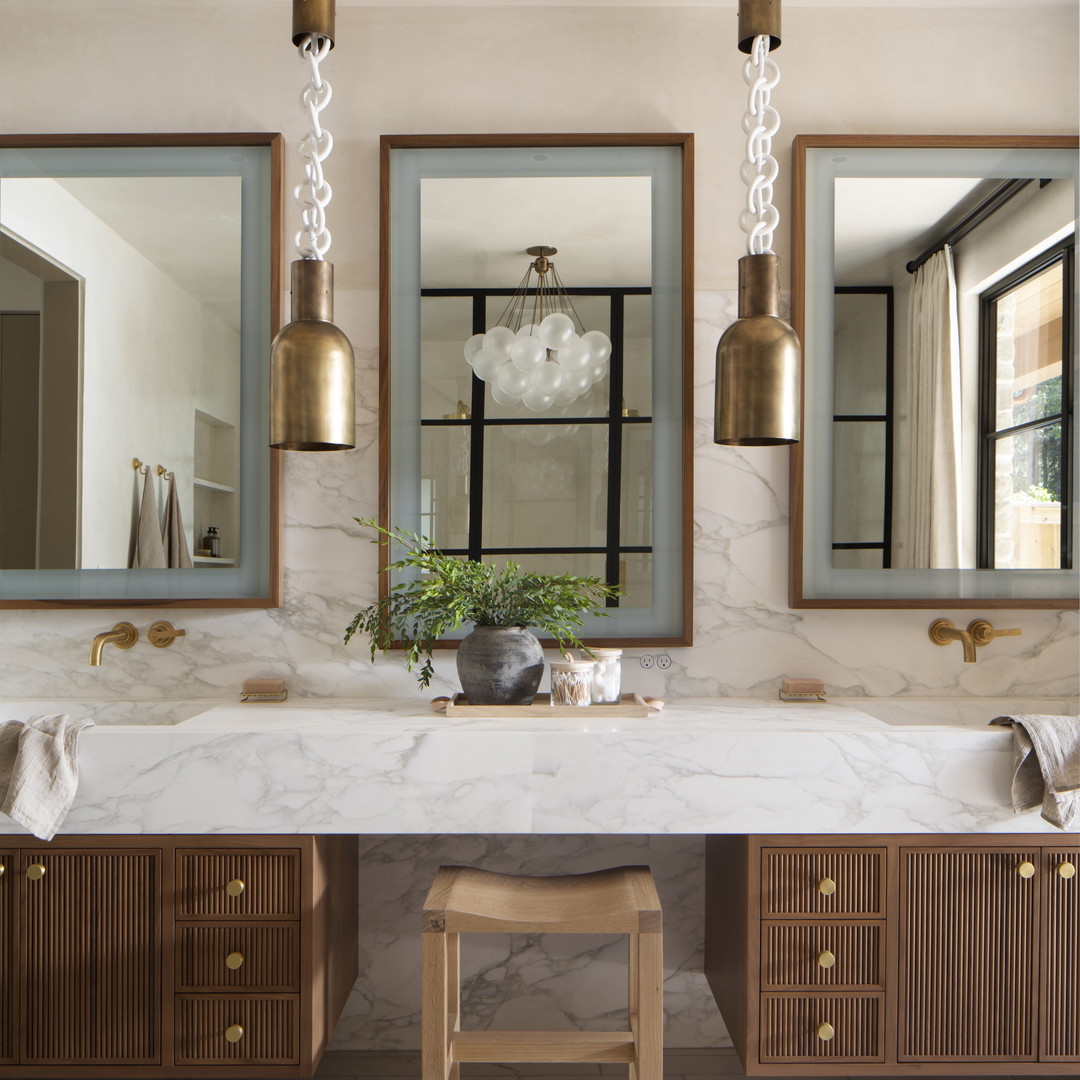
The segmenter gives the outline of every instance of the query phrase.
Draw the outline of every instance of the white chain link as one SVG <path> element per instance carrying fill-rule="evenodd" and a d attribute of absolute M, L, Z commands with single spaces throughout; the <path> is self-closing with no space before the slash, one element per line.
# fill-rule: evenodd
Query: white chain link
<path fill-rule="evenodd" d="M 326 226 L 325 208 L 332 198 L 332 191 L 323 174 L 323 162 L 329 155 L 333 147 L 333 140 L 329 132 L 320 126 L 319 115 L 332 98 L 331 84 L 321 78 L 319 65 L 331 48 L 331 41 L 327 38 L 308 34 L 298 45 L 300 59 L 309 62 L 312 82 L 301 93 L 301 106 L 308 114 L 310 129 L 298 147 L 304 160 L 305 180 L 294 188 L 294 195 L 301 206 L 301 219 L 303 227 L 296 233 L 295 242 L 298 251 L 303 258 L 322 260 L 331 246 L 331 235 Z"/>
<path fill-rule="evenodd" d="M 779 214 L 772 202 L 774 182 L 778 174 L 778 165 L 771 152 L 772 138 L 780 127 L 780 115 L 770 104 L 771 91 L 780 80 L 777 65 L 769 57 L 769 35 L 759 35 L 754 39 L 752 51 L 743 68 L 743 76 L 750 89 L 747 111 L 742 122 L 747 139 L 746 156 L 740 168 L 740 175 L 747 188 L 747 207 L 740 215 L 739 225 L 747 235 L 747 250 L 749 254 L 772 253 L 773 234 L 779 222 Z"/>

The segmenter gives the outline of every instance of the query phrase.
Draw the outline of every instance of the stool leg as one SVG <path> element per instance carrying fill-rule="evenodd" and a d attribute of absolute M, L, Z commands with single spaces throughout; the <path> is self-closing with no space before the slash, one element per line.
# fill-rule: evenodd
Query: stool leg
<path fill-rule="evenodd" d="M 422 1080 L 448 1080 L 450 1073 L 448 1015 L 448 934 L 425 931 L 422 936 L 422 1017 L 421 1050 Z"/>
<path fill-rule="evenodd" d="M 460 1031 L 460 934 L 446 934 L 447 951 L 447 975 L 446 979 L 448 1039 L 456 1032 Z M 451 1060 L 447 1076 L 449 1080 L 459 1080 L 460 1072 L 460 1063 Z"/>
<path fill-rule="evenodd" d="M 629 1069 L 629 1080 L 663 1080 L 663 968 L 662 935 L 658 933 L 630 934 L 629 959 L 629 1009 L 631 1030 L 634 1036 L 635 1060 Z"/>

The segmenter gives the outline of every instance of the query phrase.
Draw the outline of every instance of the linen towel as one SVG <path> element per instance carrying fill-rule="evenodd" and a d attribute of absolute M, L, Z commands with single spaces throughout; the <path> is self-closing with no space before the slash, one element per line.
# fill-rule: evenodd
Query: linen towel
<path fill-rule="evenodd" d="M 78 787 L 78 744 L 80 732 L 94 724 L 90 718 L 74 719 L 65 714 L 32 717 L 28 722 L 10 721 L 0 726 L 0 810 L 42 840 L 52 840 L 69 811 Z"/>
<path fill-rule="evenodd" d="M 163 568 L 167 566 L 160 525 L 158 520 L 156 495 L 151 470 L 147 468 L 137 522 L 135 544 L 131 568 Z"/>
<path fill-rule="evenodd" d="M 1011 725 L 1013 730 L 1013 762 L 1012 799 L 1015 812 L 1019 813 L 1041 804 L 1043 818 L 1060 829 L 1067 829 L 1072 822 L 1080 802 L 1080 716 L 1035 715 L 998 716 L 990 724 Z"/>
<path fill-rule="evenodd" d="M 186 538 L 181 512 L 175 474 L 171 474 L 168 481 L 168 491 L 164 515 L 162 538 L 167 566 L 171 568 L 191 568 L 193 564 Z"/>

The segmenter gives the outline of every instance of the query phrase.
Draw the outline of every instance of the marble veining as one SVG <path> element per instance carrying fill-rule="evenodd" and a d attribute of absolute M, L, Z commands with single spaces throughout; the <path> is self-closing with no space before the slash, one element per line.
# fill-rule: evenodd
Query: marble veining
<path fill-rule="evenodd" d="M 1076 695 L 1080 678 L 1076 661 L 1079 625 L 1076 611 L 1030 611 L 989 614 L 992 622 L 1021 627 L 1022 637 L 997 639 L 972 666 L 963 664 L 959 650 L 938 649 L 926 639 L 926 628 L 935 613 L 962 620 L 964 612 L 791 610 L 787 607 L 788 451 L 783 448 L 720 448 L 711 442 L 715 342 L 736 314 L 736 292 L 700 290 L 695 293 L 694 463 L 694 648 L 669 650 L 673 663 L 668 670 L 636 668 L 637 649 L 626 650 L 625 685 L 668 701 L 688 697 L 772 697 L 782 675 L 822 677 L 833 696 L 989 696 Z M 269 611 L 139 610 L 133 617 L 140 630 L 166 615 L 189 633 L 170 650 L 153 650 L 144 641 L 126 653 L 112 649 L 99 669 L 87 666 L 88 642 L 114 620 L 108 611 L 11 611 L 0 620 L 0 699 L 39 699 L 50 697 L 100 699 L 217 698 L 237 695 L 244 677 L 281 676 L 296 696 L 349 697 L 417 696 L 415 681 L 394 655 L 370 663 L 362 643 L 342 644 L 342 633 L 353 613 L 375 597 L 376 551 L 352 518 L 376 512 L 378 484 L 377 292 L 337 290 L 336 318 L 353 343 L 357 358 L 357 449 L 341 453 L 286 455 L 284 552 L 286 569 L 284 607 Z M 437 658 L 436 693 L 457 688 L 451 653 Z"/>

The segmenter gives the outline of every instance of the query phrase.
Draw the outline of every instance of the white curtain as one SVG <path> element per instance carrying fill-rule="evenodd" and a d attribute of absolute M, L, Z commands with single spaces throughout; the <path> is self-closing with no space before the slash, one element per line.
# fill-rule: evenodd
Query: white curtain
<path fill-rule="evenodd" d="M 909 339 L 907 383 L 908 452 L 906 466 L 900 469 L 904 491 L 897 493 L 900 497 L 895 533 L 896 565 L 911 568 L 958 568 L 961 564 L 961 522 L 959 502 L 961 487 L 961 391 L 957 293 L 951 247 L 944 247 L 915 272 L 909 308 Z"/>

